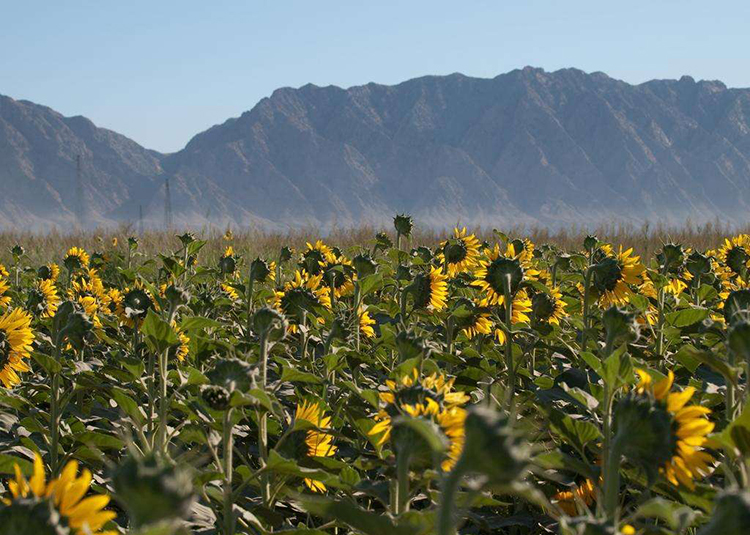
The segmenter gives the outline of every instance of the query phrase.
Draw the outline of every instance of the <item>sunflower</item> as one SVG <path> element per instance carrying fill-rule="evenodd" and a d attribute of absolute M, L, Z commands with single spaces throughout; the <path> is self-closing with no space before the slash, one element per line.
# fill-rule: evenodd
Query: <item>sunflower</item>
<path fill-rule="evenodd" d="M 226 247 L 224 252 L 223 254 L 223 258 L 233 257 L 234 255 L 234 251 L 232 246 L 230 245 Z"/>
<path fill-rule="evenodd" d="M 100 313 L 106 312 L 110 303 L 110 297 L 95 269 L 87 268 L 82 273 L 73 280 L 71 286 L 68 291 L 68 297 L 72 300 L 78 302 L 91 319 L 95 327 L 101 327 Z"/>
<path fill-rule="evenodd" d="M 581 485 L 577 486 L 571 491 L 561 491 L 552 496 L 552 500 L 570 517 L 576 516 L 577 512 L 577 505 L 580 503 L 590 506 L 595 502 L 597 494 L 596 488 L 592 480 L 586 479 Z"/>
<path fill-rule="evenodd" d="M 336 255 L 330 247 L 321 240 L 318 240 L 314 243 L 306 242 L 307 249 L 302 254 L 302 268 L 313 276 L 317 276 L 327 264 L 335 263 Z"/>
<path fill-rule="evenodd" d="M 321 409 L 320 404 L 306 401 L 301 405 L 297 404 L 295 419 L 307 421 L 318 429 L 306 430 L 305 437 L 306 455 L 310 457 L 331 457 L 336 453 L 337 448 L 333 443 L 333 436 L 327 432 L 331 426 L 331 418 L 324 413 Z M 303 481 L 313 492 L 325 492 L 326 486 L 321 482 L 307 478 Z"/>
<path fill-rule="evenodd" d="M 223 282 L 220 286 L 223 292 L 231 299 L 235 301 L 239 299 L 239 295 L 237 292 L 237 290 L 230 285 Z"/>
<path fill-rule="evenodd" d="M 316 306 L 321 306 L 327 309 L 331 308 L 330 288 L 321 284 L 323 272 L 313 277 L 304 270 L 295 270 L 294 280 L 286 282 L 282 290 L 275 291 L 272 300 L 274 308 L 283 313 L 299 320 L 312 308 Z M 297 332 L 297 326 L 290 322 L 289 327 L 290 332 Z M 323 323 L 323 319 L 318 317 L 317 322 Z"/>
<path fill-rule="evenodd" d="M 741 234 L 731 238 L 725 238 L 724 244 L 717 250 L 716 256 L 728 270 L 731 275 L 746 277 L 747 270 L 750 268 L 750 235 L 746 234 Z"/>
<path fill-rule="evenodd" d="M 14 501 L 30 498 L 41 500 L 49 500 L 71 529 L 74 535 L 116 535 L 117 531 L 100 531 L 105 524 L 116 517 L 116 513 L 104 510 L 110 500 L 109 496 L 104 494 L 94 495 L 84 498 L 92 483 L 92 475 L 86 468 L 78 476 L 78 463 L 74 460 L 67 463 L 59 477 L 47 482 L 42 460 L 38 453 L 35 453 L 32 476 L 28 481 L 22 474 L 18 464 L 14 464 L 15 478 L 7 483 L 12 499 L 2 499 L 6 505 L 12 506 Z"/>
<path fill-rule="evenodd" d="M 380 435 L 377 441 L 379 447 L 390 440 L 393 427 L 392 418 L 403 414 L 415 418 L 425 418 L 434 422 L 444 432 L 449 444 L 447 456 L 441 463 L 442 470 L 449 471 L 454 466 L 464 448 L 464 427 L 466 412 L 463 406 L 471 399 L 465 393 L 453 391 L 454 379 L 447 380 L 442 374 L 433 374 L 420 380 L 418 372 L 415 368 L 411 375 L 405 375 L 400 381 L 386 380 L 386 390 L 379 393 L 381 407 L 374 419 L 378 422 L 369 430 L 369 435 L 374 436 Z"/>
<path fill-rule="evenodd" d="M 629 285 L 640 286 L 643 282 L 643 274 L 647 268 L 640 262 L 640 256 L 634 256 L 632 247 L 624 251 L 621 245 L 617 255 L 612 254 L 611 248 L 602 248 L 605 257 L 597 264 L 598 268 L 594 273 L 592 280 L 592 291 L 602 306 L 606 308 L 613 306 L 621 306 L 628 303 L 633 292 Z"/>
<path fill-rule="evenodd" d="M 190 338 L 180 329 L 175 320 L 172 321 L 172 326 L 179 340 L 179 344 L 176 349 L 175 354 L 179 361 L 184 361 L 188 354 L 189 350 Z"/>
<path fill-rule="evenodd" d="M 468 272 L 476 266 L 480 255 L 480 243 L 474 234 L 468 234 L 465 227 L 461 229 L 454 228 L 453 238 L 442 242 L 441 245 L 441 252 L 438 256 L 438 260 L 446 266 L 448 275 L 452 278 L 461 273 Z"/>
<path fill-rule="evenodd" d="M 376 320 L 372 319 L 367 310 L 360 307 L 359 321 L 359 325 L 360 331 L 365 337 L 371 338 L 375 336 L 375 332 L 372 326 L 376 324 Z"/>
<path fill-rule="evenodd" d="M 471 314 L 466 320 L 466 325 L 462 328 L 461 332 L 470 340 L 481 334 L 491 334 L 493 327 L 490 314 L 486 307 L 482 307 L 478 306 L 473 310 Z"/>
<path fill-rule="evenodd" d="M 414 305 L 415 309 L 423 309 L 430 308 L 434 310 L 441 310 L 447 306 L 448 290 L 446 281 L 447 277 L 441 270 L 432 266 L 429 274 L 421 273 L 416 276 L 412 284 L 412 288 L 414 293 Z"/>
<path fill-rule="evenodd" d="M 343 255 L 336 256 L 333 254 L 323 263 L 322 268 L 325 272 L 324 279 L 332 289 L 336 298 L 340 298 L 354 292 L 354 283 L 356 280 L 356 274 L 353 269 L 352 262 Z"/>
<path fill-rule="evenodd" d="M 524 278 L 524 269 L 520 260 L 517 256 L 513 245 L 509 244 L 504 255 L 500 250 L 499 244 L 496 244 L 493 249 L 485 249 L 484 258 L 479 260 L 473 274 L 475 279 L 470 284 L 479 288 L 485 295 L 484 300 L 487 306 L 503 305 L 504 301 L 505 284 L 510 278 L 511 292 L 516 291 Z"/>
<path fill-rule="evenodd" d="M 533 309 L 532 302 L 525 290 L 519 290 L 516 294 L 513 300 L 511 315 L 511 324 L 526 323 L 530 322 L 530 318 L 529 314 Z M 504 344 L 506 340 L 506 336 L 504 330 L 500 328 L 496 328 L 494 333 L 496 339 L 500 344 Z M 485 297 L 480 303 L 481 306 L 487 307 L 490 303 L 489 297 Z"/>
<path fill-rule="evenodd" d="M 48 279 L 46 280 L 39 280 L 37 283 L 37 290 L 42 297 L 41 306 L 42 311 L 41 316 L 44 318 L 53 318 L 61 301 L 53 280 Z"/>
<path fill-rule="evenodd" d="M 674 381 L 674 375 L 671 370 L 666 377 L 654 385 L 651 376 L 644 370 L 636 369 L 639 380 L 634 392 L 640 396 L 652 396 L 658 408 L 669 416 L 671 437 L 667 441 L 671 451 L 671 457 L 664 462 L 660 469 L 670 483 L 678 487 L 680 483 L 691 489 L 695 488 L 693 481 L 698 475 L 705 475 L 714 458 L 700 448 L 708 442 L 706 437 L 714 428 L 714 424 L 706 417 L 712 410 L 699 405 L 685 406 L 696 390 L 692 387 L 687 387 L 681 392 L 670 392 Z"/>
<path fill-rule="evenodd" d="M 10 304 L 11 300 L 10 295 L 7 295 L 10 288 L 10 286 L 6 278 L 0 275 L 0 307 L 6 307 Z"/>
<path fill-rule="evenodd" d="M 59 266 L 55 263 L 50 263 L 40 267 L 37 272 L 38 278 L 45 280 L 52 280 L 54 283 L 58 280 L 60 272 Z"/>
<path fill-rule="evenodd" d="M 64 259 L 64 263 L 71 271 L 77 268 L 84 268 L 88 266 L 90 261 L 89 256 L 84 249 L 74 246 L 69 249 Z"/>
<path fill-rule="evenodd" d="M 24 360 L 30 357 L 34 336 L 31 327 L 31 316 L 25 311 L 21 309 L 14 309 L 7 312 L 0 317 L 0 380 L 6 388 L 10 388 L 20 383 L 20 379 L 16 372 L 25 372 L 31 370 Z"/>
<path fill-rule="evenodd" d="M 549 293 L 541 292 L 534 294 L 531 300 L 531 306 L 535 319 L 552 324 L 559 325 L 560 320 L 566 316 L 566 308 L 567 304 L 562 298 L 562 293 L 558 287 L 554 287 L 550 289 Z M 522 308 L 526 304 L 521 302 L 518 307 Z"/>

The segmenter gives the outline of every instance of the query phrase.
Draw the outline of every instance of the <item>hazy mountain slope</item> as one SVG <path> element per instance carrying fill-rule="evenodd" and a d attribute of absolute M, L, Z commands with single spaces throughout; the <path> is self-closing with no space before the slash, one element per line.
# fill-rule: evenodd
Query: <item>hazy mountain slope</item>
<path fill-rule="evenodd" d="M 157 178 L 161 171 L 159 154 L 145 149 L 131 140 L 109 130 L 98 128 L 85 117 L 67 118 L 46 107 L 24 101 L 18 101 L 0 95 L 0 182 L 3 186 L 3 194 L 0 198 L 0 225 L 7 227 L 41 229 L 57 225 L 64 229 L 74 223 L 77 209 L 76 158 L 80 155 L 86 225 L 92 225 L 110 222 L 121 218 L 120 212 L 129 205 L 134 205 L 137 213 L 139 203 L 148 206 L 164 179 Z"/>
<path fill-rule="evenodd" d="M 422 224 L 448 225 L 458 222 L 487 225 L 592 223 L 615 220 L 682 222 L 712 219 L 747 221 L 750 204 L 750 89 L 728 89 L 719 82 L 696 82 L 689 77 L 631 85 L 598 73 L 588 74 L 571 68 L 551 73 L 527 67 L 487 80 L 459 75 L 422 77 L 393 86 L 373 84 L 349 88 L 306 86 L 297 89 L 281 88 L 244 114 L 195 136 L 182 151 L 162 157 L 80 118 L 65 119 L 50 110 L 27 103 L 0 100 L 0 181 L 16 176 L 26 177 L 26 184 L 0 207 L 2 216 L 30 209 L 36 215 L 70 213 L 75 150 L 82 145 L 88 151 L 92 178 L 98 181 L 89 191 L 92 211 L 109 220 L 135 220 L 138 204 L 145 204 L 152 222 L 163 220 L 163 177 L 169 176 L 176 222 L 251 225 L 279 228 L 308 224 L 322 227 L 382 221 L 401 211 L 412 213 Z"/>

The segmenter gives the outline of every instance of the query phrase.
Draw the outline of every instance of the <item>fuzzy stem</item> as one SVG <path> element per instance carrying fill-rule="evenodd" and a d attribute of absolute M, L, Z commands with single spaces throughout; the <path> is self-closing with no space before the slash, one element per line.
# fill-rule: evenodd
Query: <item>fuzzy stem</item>
<path fill-rule="evenodd" d="M 235 535 L 234 527 L 235 521 L 233 509 L 232 487 L 233 465 L 233 436 L 232 409 L 230 408 L 225 411 L 223 422 L 223 443 L 224 479 L 223 492 L 224 500 L 223 504 L 224 522 L 224 531 L 225 535 Z"/>

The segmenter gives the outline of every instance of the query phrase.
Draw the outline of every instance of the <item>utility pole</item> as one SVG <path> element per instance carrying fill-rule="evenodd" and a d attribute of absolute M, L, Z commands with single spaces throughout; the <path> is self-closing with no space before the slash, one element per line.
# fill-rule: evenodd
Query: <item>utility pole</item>
<path fill-rule="evenodd" d="M 167 176 L 165 179 L 165 226 L 167 230 L 171 230 L 173 222 L 172 217 L 171 195 L 170 190 L 169 179 Z"/>

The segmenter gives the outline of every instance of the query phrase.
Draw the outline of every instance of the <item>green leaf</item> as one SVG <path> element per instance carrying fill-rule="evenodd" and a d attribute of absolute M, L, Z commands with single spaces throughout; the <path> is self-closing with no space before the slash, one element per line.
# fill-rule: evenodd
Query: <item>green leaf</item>
<path fill-rule="evenodd" d="M 338 500 L 323 497 L 301 496 L 300 501 L 304 510 L 311 514 L 321 517 L 335 519 L 347 525 L 353 529 L 366 535 L 418 535 L 426 532 L 418 525 L 399 525 L 387 515 L 372 512 L 362 508 L 350 501 Z"/>
<path fill-rule="evenodd" d="M 141 327 L 141 331 L 150 350 L 156 353 L 160 353 L 173 346 L 179 344 L 179 340 L 173 328 L 162 318 L 151 309 L 149 309 Z"/>
<path fill-rule="evenodd" d="M 364 297 L 369 294 L 382 287 L 383 278 L 381 274 L 376 273 L 367 276 L 363 278 L 359 281 L 360 291 L 360 296 Z"/>
<path fill-rule="evenodd" d="M 553 409 L 550 414 L 550 421 L 553 429 L 571 445 L 582 451 L 587 443 L 601 438 L 601 434 L 597 426 L 590 422 L 578 419 L 574 419 L 558 410 Z"/>
<path fill-rule="evenodd" d="M 31 355 L 35 362 L 36 362 L 43 367 L 45 371 L 49 374 L 59 373 L 62 369 L 61 363 L 56 360 L 52 357 L 43 353 L 38 352 L 34 351 Z"/>
<path fill-rule="evenodd" d="M 669 324 L 679 328 L 689 326 L 704 320 L 708 317 L 710 312 L 708 309 L 701 307 L 694 307 L 680 310 L 666 314 L 666 319 Z"/>
<path fill-rule="evenodd" d="M 117 388 L 112 388 L 110 391 L 110 395 L 115 402 L 130 418 L 140 426 L 143 426 L 144 421 L 137 402 L 122 390 Z"/>
<path fill-rule="evenodd" d="M 301 371 L 292 367 L 284 367 L 282 372 L 281 381 L 296 382 L 318 384 L 322 382 L 320 378 L 308 372 Z"/>
<path fill-rule="evenodd" d="M 180 324 L 180 329 L 185 332 L 197 330 L 210 329 L 208 328 L 216 329 L 221 328 L 222 324 L 218 321 L 203 317 L 194 316 L 183 318 Z"/>
<path fill-rule="evenodd" d="M 5 454 L 0 454 L 0 473 L 14 475 L 14 466 L 17 464 L 24 475 L 29 476 L 32 474 L 33 468 L 32 462 L 24 458 Z"/>

